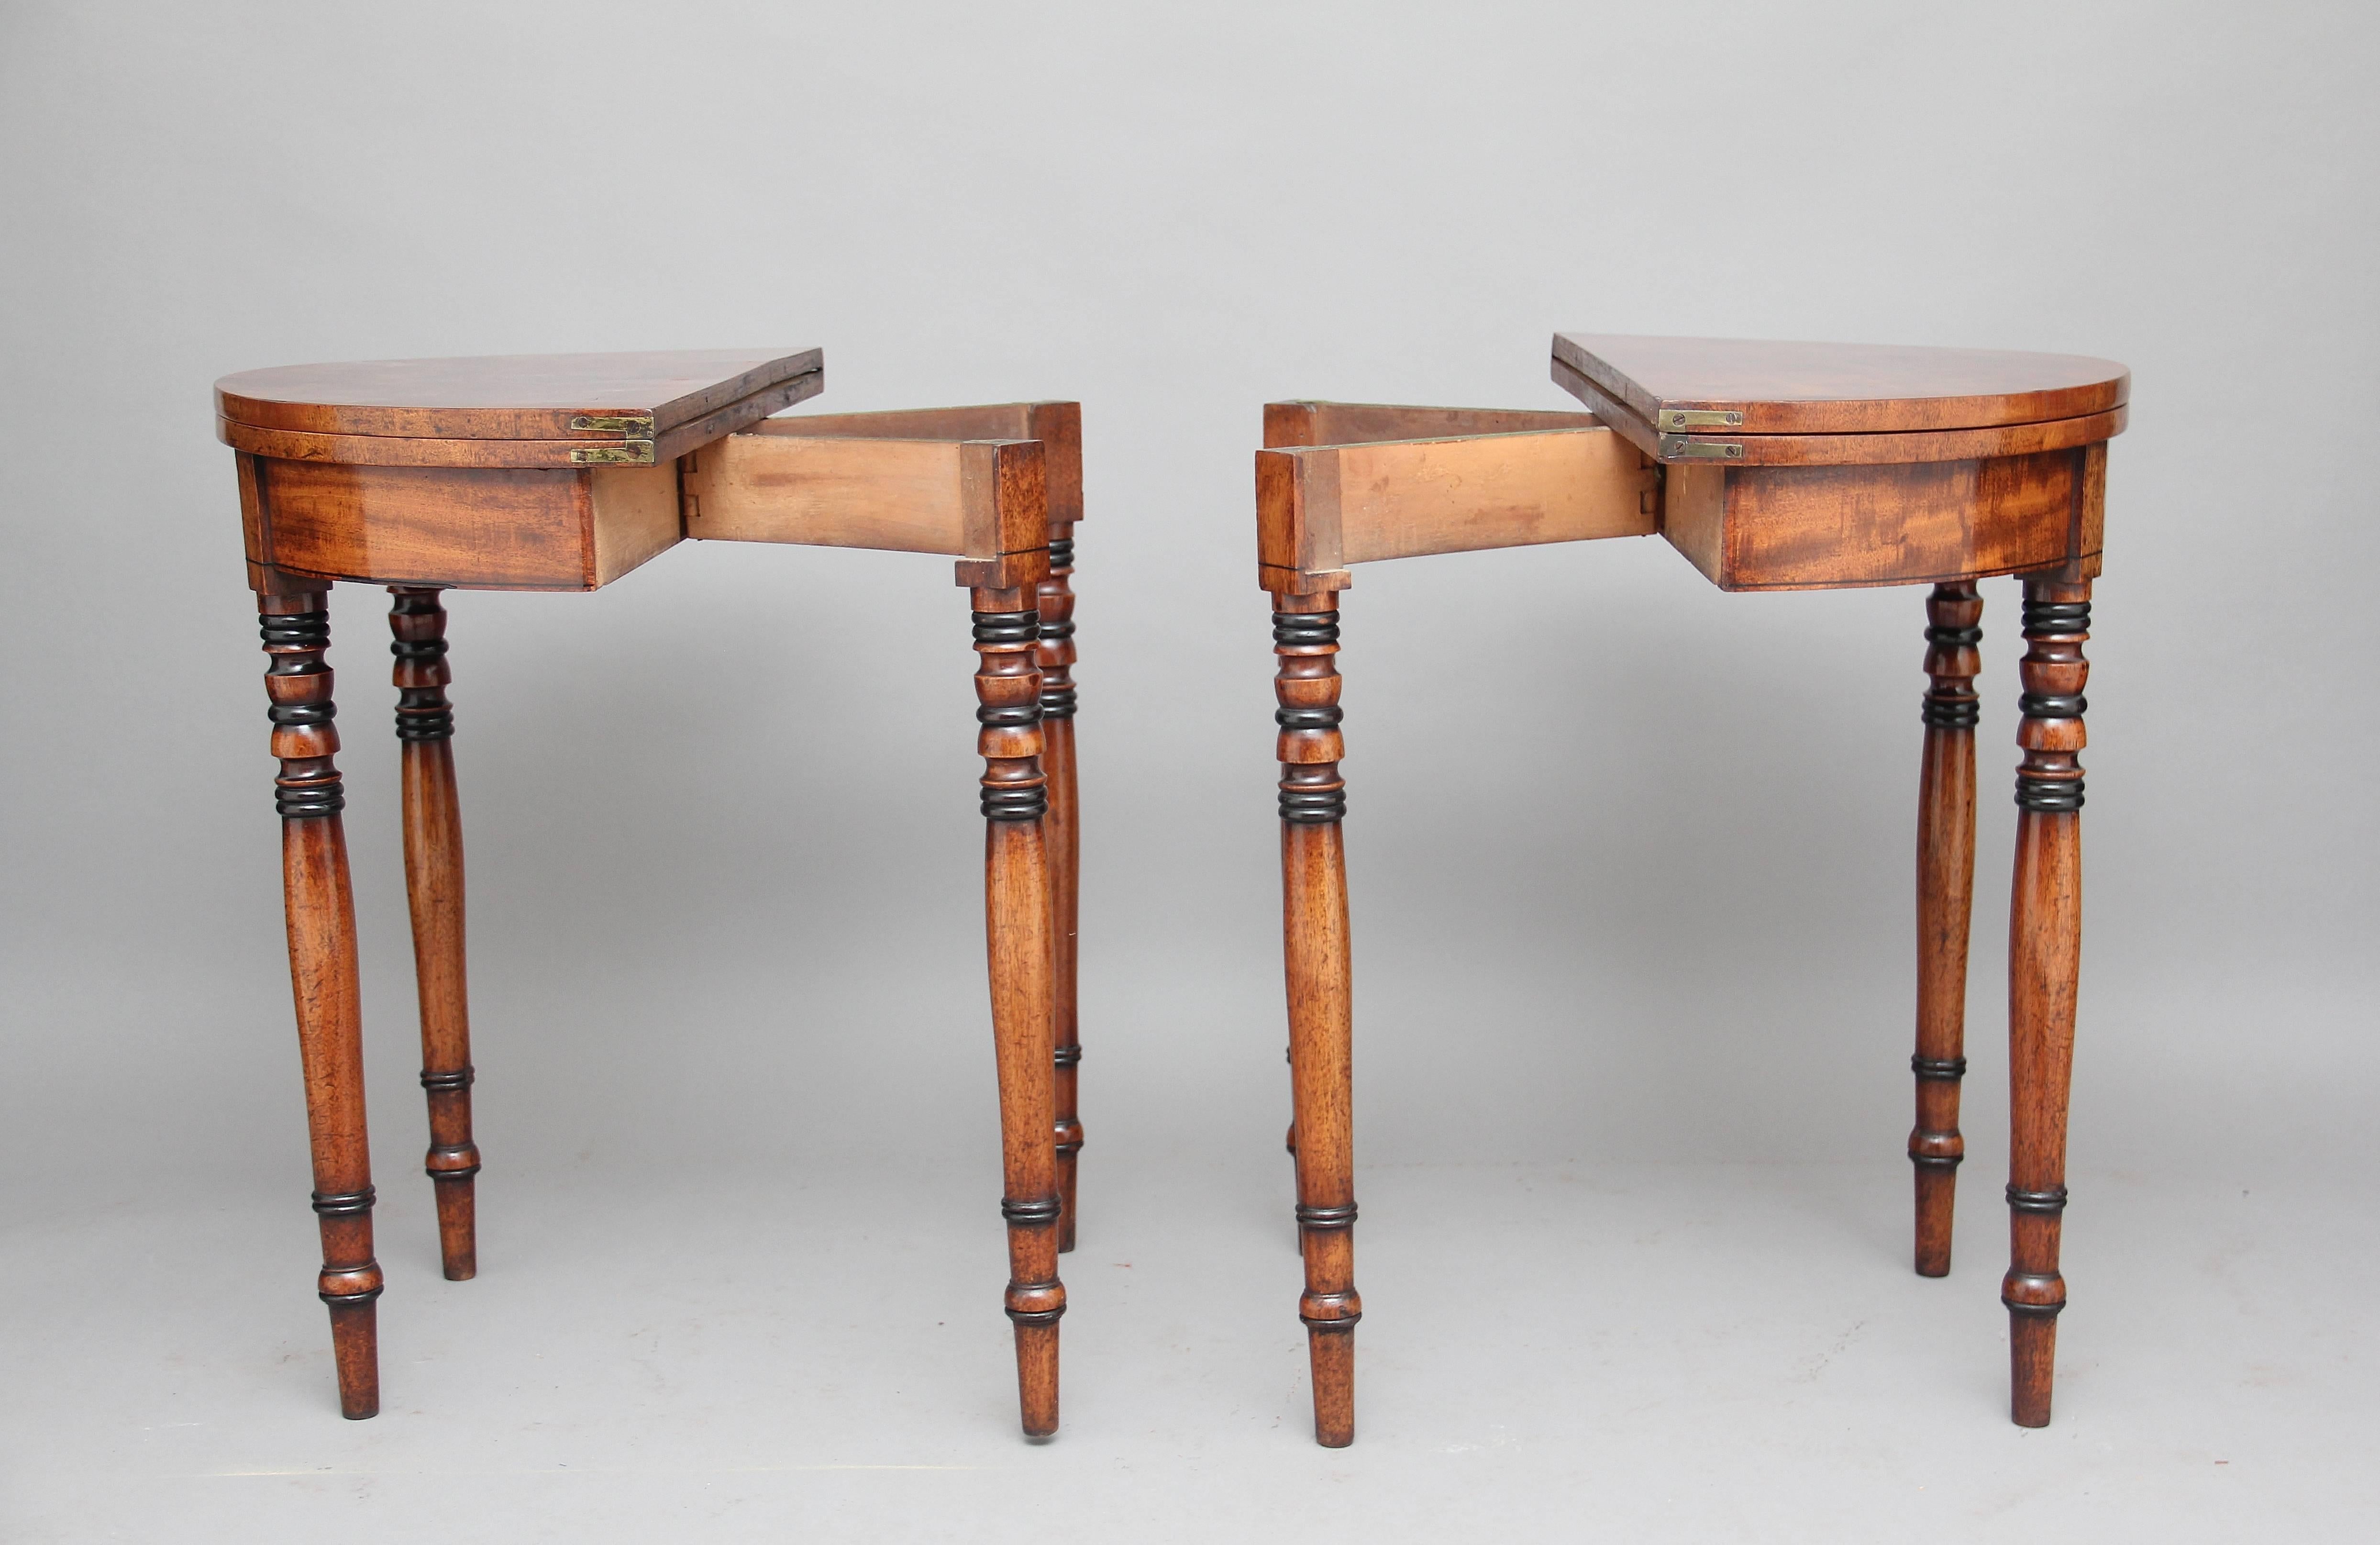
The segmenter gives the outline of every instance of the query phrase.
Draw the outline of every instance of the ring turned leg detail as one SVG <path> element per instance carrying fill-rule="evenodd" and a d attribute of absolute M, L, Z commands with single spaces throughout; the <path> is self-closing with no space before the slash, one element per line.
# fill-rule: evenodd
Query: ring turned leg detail
<path fill-rule="evenodd" d="M 1914 1264 L 1919 1275 L 1946 1276 L 1950 1263 L 1957 1168 L 1964 1156 L 1959 1127 L 1960 1081 L 1964 1075 L 1963 1029 L 1973 870 L 1975 759 L 1973 732 L 1980 708 L 1973 682 L 1979 672 L 1982 602 L 1971 583 L 1936 585 L 1927 603 L 1925 669 L 1931 679 L 1922 705 L 1925 728 L 1919 800 L 1916 918 L 1918 943 L 1915 1052 L 1911 1063 L 1915 1080 L 1915 1123 L 1907 1146 L 1914 1172 Z"/>
<path fill-rule="evenodd" d="M 2012 884 L 2010 964 L 2011 1140 L 2010 1186 L 2011 1262 L 2001 1294 L 2011 1317 L 2012 1418 L 2019 1426 L 2044 1427 L 2050 1419 L 2058 1313 L 2066 1306 L 2066 1284 L 2058 1271 L 2068 1112 L 2079 966 L 2081 889 L 2080 810 L 2083 803 L 2084 690 L 2089 668 L 2082 651 L 2090 626 L 2090 584 L 2029 578 L 2025 584 L 2019 744 L 2023 753 L 2015 783 L 2019 811 Z"/>
<path fill-rule="evenodd" d="M 426 1093 L 431 1137 L 425 1165 L 436 1198 L 443 1275 L 462 1282 L 476 1275 L 475 1181 L 481 1161 L 472 1137 L 470 1055 L 465 942 L 465 874 L 461 828 L 452 753 L 453 718 L 443 688 L 450 683 L 444 611 L 437 589 L 391 587 L 394 681 L 400 693 L 395 725 L 401 748 L 401 802 L 404 853 L 414 943 L 423 1062 L 420 1081 Z"/>
<path fill-rule="evenodd" d="M 1066 1304 L 1057 1268 L 1060 1203 L 1056 1177 L 1051 910 L 1045 824 L 1047 785 L 1041 766 L 1041 682 L 1034 662 L 1039 621 L 1029 590 L 973 590 L 979 753 L 985 760 L 980 807 L 987 821 L 986 892 L 990 981 L 999 1080 L 1004 1190 L 1001 1205 L 1008 1234 L 1011 1276 L 1004 1301 L 1014 1329 L 1023 1429 L 1032 1439 L 1051 1437 L 1059 1424 L 1059 1323 Z"/>
<path fill-rule="evenodd" d="M 1363 1311 L 1353 1276 L 1353 1228 L 1357 1215 L 1352 1175 L 1352 995 L 1342 833 L 1344 805 L 1336 610 L 1329 594 L 1308 597 L 1275 595 L 1274 627 L 1281 832 L 1285 966 L 1294 1114 L 1297 1219 L 1305 1280 L 1299 1314 L 1308 1332 L 1317 1442 L 1327 1447 L 1346 1447 L 1354 1439 L 1354 1332 Z"/>
<path fill-rule="evenodd" d="M 1072 537 L 1053 537 L 1050 544 L 1050 575 L 1038 585 L 1038 640 L 1035 659 L 1041 675 L 1043 762 L 1050 795 L 1045 828 L 1051 877 L 1054 1013 L 1055 1140 L 1057 1183 L 1062 1208 L 1057 1247 L 1062 1253 L 1075 1249 L 1077 1223 L 1077 1158 L 1085 1140 L 1076 1101 L 1080 1055 L 1076 997 L 1079 854 L 1075 729 L 1077 692 L 1070 673 L 1077 659 L 1071 587 L 1074 544 Z"/>
<path fill-rule="evenodd" d="M 363 1078 L 355 918 L 342 819 L 332 671 L 322 659 L 330 642 L 326 593 L 258 593 L 273 755 L 280 762 L 275 801 L 282 820 L 286 930 L 306 1099 L 314 1192 L 323 1261 L 317 1290 L 329 1310 L 342 1414 L 352 1420 L 376 1417 L 379 1407 L 375 1302 L 384 1283 L 373 1253 L 370 1179 Z"/>

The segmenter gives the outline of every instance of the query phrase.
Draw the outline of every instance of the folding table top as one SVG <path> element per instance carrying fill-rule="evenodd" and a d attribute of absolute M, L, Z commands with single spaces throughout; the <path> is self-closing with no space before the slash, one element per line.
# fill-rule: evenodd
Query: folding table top
<path fill-rule="evenodd" d="M 219 436 L 237 449 L 288 459 L 369 465 L 523 467 L 640 465 L 669 459 L 816 395 L 823 387 L 822 350 L 715 350 L 416 359 L 286 366 L 229 375 L 215 384 Z"/>
<path fill-rule="evenodd" d="M 1754 464 L 1843 463 L 1945 459 L 2063 448 L 2107 438 L 2122 429 L 2131 375 L 2120 363 L 2080 356 L 1915 347 L 1557 334 L 1553 345 L 1554 378 L 1619 432 L 1664 460 L 1720 459 Z M 1830 445 L 1811 444 L 1808 437 L 1843 437 Z"/>

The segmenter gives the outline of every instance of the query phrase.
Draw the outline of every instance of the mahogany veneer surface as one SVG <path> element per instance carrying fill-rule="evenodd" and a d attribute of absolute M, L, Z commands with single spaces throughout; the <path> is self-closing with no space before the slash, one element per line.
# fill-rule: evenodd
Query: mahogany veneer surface
<path fill-rule="evenodd" d="M 1566 334 L 1555 335 L 1554 357 L 1635 416 L 1664 432 L 1681 428 L 1661 421 L 1670 410 L 1732 411 L 1742 414 L 1741 424 L 1693 427 L 1696 434 L 1865 434 L 1990 428 L 2108 413 L 2128 402 L 2130 373 L 2117 362 L 2082 356 L 1921 347 Z"/>
<path fill-rule="evenodd" d="M 214 386 L 220 436 L 237 448 L 263 456 L 357 465 L 568 467 L 575 450 L 623 443 L 627 432 L 577 422 L 590 419 L 648 419 L 656 460 L 741 429 L 817 393 L 822 385 L 822 351 L 808 350 L 714 350 L 388 360 L 279 367 L 228 375 Z"/>
<path fill-rule="evenodd" d="M 2098 572 L 2105 443 L 2125 428 L 2131 374 L 2120 363 L 2089 357 L 1957 348 L 1556 334 L 1552 378 L 1667 471 L 1661 530 L 1710 578 L 1730 590 L 1951 581 L 2073 563 L 2083 578 Z"/>

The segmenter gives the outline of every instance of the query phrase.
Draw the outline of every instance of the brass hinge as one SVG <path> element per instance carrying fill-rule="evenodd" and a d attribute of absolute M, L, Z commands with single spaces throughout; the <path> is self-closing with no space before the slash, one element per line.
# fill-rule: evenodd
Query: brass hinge
<path fill-rule="evenodd" d="M 1695 428 L 1722 428 L 1740 427 L 1743 422 L 1743 414 L 1739 410 L 1660 409 L 1656 415 L 1656 428 L 1663 430 L 1682 430 Z"/>
<path fill-rule="evenodd" d="M 1691 440 L 1683 436 L 1665 436 L 1660 440 L 1659 454 L 1666 459 L 1740 459 L 1744 453 L 1742 443 Z"/>
<path fill-rule="evenodd" d="M 655 461 L 654 419 L 649 415 L 581 415 L 573 417 L 568 426 L 572 431 L 622 433 L 622 444 L 574 448 L 568 455 L 573 465 L 650 465 Z"/>

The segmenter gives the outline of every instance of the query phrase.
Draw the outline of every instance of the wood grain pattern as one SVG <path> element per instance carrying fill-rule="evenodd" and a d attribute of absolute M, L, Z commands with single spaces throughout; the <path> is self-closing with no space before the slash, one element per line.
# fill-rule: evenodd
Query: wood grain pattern
<path fill-rule="evenodd" d="M 1743 434 L 1849 435 L 1984 428 L 2104 414 L 2129 400 L 2130 373 L 2117 362 L 2086 357 L 2010 351 L 1828 343 L 1556 334 L 1552 357 L 1657 429 L 1664 410 L 1740 411 Z"/>
<path fill-rule="evenodd" d="M 819 438 L 755 433 L 730 436 L 690 456 L 684 465 L 685 529 L 693 538 L 856 547 L 949 554 L 999 569 L 1002 560 L 1047 552 L 1050 526 L 1043 446 L 1033 441 L 968 442 Z M 985 572 L 979 566 L 963 572 L 961 582 L 973 588 Z M 1033 581 L 1048 573 L 1044 555 Z"/>
<path fill-rule="evenodd" d="M 571 468 L 588 464 L 593 453 L 633 448 L 625 431 L 591 431 L 570 438 L 467 439 L 331 434 L 253 426 L 218 418 L 217 437 L 238 451 L 284 459 L 356 465 L 471 468 Z M 783 382 L 695 419 L 658 432 L 638 453 L 644 465 L 658 465 L 817 395 L 822 377 L 813 373 Z"/>
<path fill-rule="evenodd" d="M 627 572 L 678 540 L 675 466 L 551 469 L 491 469 L 347 466 L 254 458 L 262 548 L 250 560 L 289 573 L 379 584 L 532 590 L 591 590 Z"/>
<path fill-rule="evenodd" d="M 482 1165 L 471 1122 L 472 1088 L 465 918 L 465 870 L 461 821 L 452 750 L 453 725 L 445 612 L 437 589 L 392 588 L 393 680 L 400 694 L 395 720 L 401 763 L 400 805 L 404 856 L 416 967 L 422 1060 L 420 1077 L 428 1108 L 431 1143 L 424 1162 L 437 1204 L 443 1275 L 454 1282 L 476 1276 L 476 1176 Z"/>
<path fill-rule="evenodd" d="M 1597 427 L 1600 421 L 1591 414 L 1556 411 L 1463 408 L 1299 400 L 1264 405 L 1264 446 L 1273 448 L 1452 437 Z"/>
<path fill-rule="evenodd" d="M 1732 590 L 1808 589 L 1944 581 L 2024 571 L 2059 564 L 2068 557 L 2082 453 L 2068 451 L 1988 460 L 1860 467 L 1697 468 L 1682 483 L 1682 468 L 1670 468 L 1664 527 L 1673 544 L 1722 589 Z"/>
<path fill-rule="evenodd" d="M 250 571 L 251 590 L 269 594 L 276 585 L 263 559 L 269 549 L 258 458 L 244 453 L 235 454 L 236 481 L 241 517 L 244 554 Z"/>
<path fill-rule="evenodd" d="M 2107 445 L 2104 443 L 2084 447 L 2082 453 L 2082 480 L 2074 514 L 2074 533 L 2069 547 L 2070 562 L 2079 566 L 2083 578 L 2097 577 L 2104 545 L 2104 517 Z"/>
<path fill-rule="evenodd" d="M 1723 589 L 1729 588 L 1728 526 L 1727 517 L 1729 472 L 1722 467 L 1705 465 L 1680 465 L 1662 468 L 1663 486 L 1659 502 L 1662 534 L 1695 568 Z"/>
<path fill-rule="evenodd" d="M 217 438 L 239 452 L 282 460 L 341 465 L 488 468 L 509 468 L 568 469 L 576 466 L 571 453 L 622 443 L 619 434 L 565 439 L 496 439 L 451 441 L 414 438 L 330 435 L 256 428 L 220 419 L 216 422 Z"/>
<path fill-rule="evenodd" d="M 1346 565 L 1438 553 L 1645 534 L 1656 529 L 1640 496 L 1658 481 L 1634 449 L 1601 427 L 1514 434 L 1338 447 L 1342 559 Z"/>
<path fill-rule="evenodd" d="M 810 348 L 518 356 L 339 362 L 277 367 L 228 375 L 215 383 L 216 412 L 222 419 L 258 429 L 327 435 L 450 440 L 564 440 L 584 444 L 608 436 L 572 428 L 572 418 L 649 414 L 660 435 L 805 376 L 819 377 L 807 390 L 822 385 L 823 352 Z"/>
<path fill-rule="evenodd" d="M 808 414 L 768 420 L 752 427 L 753 433 L 812 437 L 942 440 L 1035 440 L 1044 444 L 1050 521 L 1054 525 L 1074 525 L 1084 518 L 1081 418 L 1079 405 L 1069 401 L 1035 401 L 940 408 L 893 410 L 843 414 Z"/>
<path fill-rule="evenodd" d="M 1914 1263 L 1918 1274 L 1939 1277 L 1949 1271 L 1957 1169 L 1965 1155 L 1959 1117 L 1973 873 L 1976 692 L 1983 604 L 1972 582 L 1937 585 L 1927 603 L 1925 670 L 1930 680 L 1920 711 L 1924 728 L 1918 813 L 1916 906 L 1917 969 L 1915 1050 L 1912 1059 L 1916 1112 L 1907 1146 L 1914 1174 Z"/>
<path fill-rule="evenodd" d="M 1352 982 L 1342 829 L 1345 804 L 1336 612 L 1330 598 L 1275 595 L 1274 627 L 1283 894 L 1283 934 L 1293 1102 L 1298 1223 L 1305 1281 L 1299 1315 L 1307 1329 L 1317 1442 L 1342 1448 L 1354 1441 L 1354 1332 L 1363 1308 L 1354 1280 L 1353 1230 L 1356 1216 L 1352 1171 Z"/>
<path fill-rule="evenodd" d="M 990 485 L 980 469 L 969 475 L 970 445 L 940 440 L 829 439 L 748 432 L 729 437 L 683 458 L 685 528 L 689 537 L 703 540 L 788 542 L 954 555 L 966 553 L 971 533 L 979 537 L 988 511 L 969 509 L 970 495 L 982 502 Z M 987 444 L 971 452 L 978 463 L 991 449 Z"/>
<path fill-rule="evenodd" d="M 1985 429 L 1915 432 L 1888 435 L 1682 437 L 1688 452 L 1654 451 L 1657 459 L 1669 463 L 1693 458 L 1692 450 L 1740 444 L 1742 454 L 1727 456 L 1727 466 L 1852 466 L 2012 457 L 2069 449 L 2103 442 L 2125 430 L 2129 409 L 2119 408 L 2105 414 Z"/>
<path fill-rule="evenodd" d="M 1058 1272 L 1058 1225 L 1062 1210 L 1056 1181 L 1051 912 L 1038 667 L 1038 614 L 1030 590 L 973 590 L 979 753 L 985 761 L 980 805 L 986 820 L 986 922 L 994 1039 L 999 1078 L 1003 1170 L 1002 1210 L 1009 1231 L 1010 1279 L 1004 1302 L 1014 1329 L 1022 1426 L 1028 1438 L 1050 1438 L 1059 1426 L 1059 1323 L 1067 1301 Z"/>
<path fill-rule="evenodd" d="M 458 469 L 347 467 L 258 457 L 254 462 L 264 509 L 264 549 L 250 557 L 285 571 L 371 582 L 436 585 L 469 577 L 494 587 L 579 590 L 587 581 L 582 482 L 588 472 L 537 468 L 468 472 Z"/>
<path fill-rule="evenodd" d="M 1636 450 L 1602 427 L 1441 439 L 1262 450 L 1257 453 L 1260 581 L 1273 586 L 1276 573 L 1304 580 L 1275 588 L 1294 593 L 1344 587 L 1343 571 L 1354 564 L 1432 554 L 1652 533 L 1658 526 L 1648 497 L 1659 479 Z"/>
<path fill-rule="evenodd" d="M 2090 630 L 2090 583 L 2034 577 L 2025 585 L 2019 735 L 2018 819 L 2011 894 L 2010 961 L 2010 1264 L 2001 1294 L 2010 1317 L 2012 1420 L 2028 1428 L 2046 1426 L 2051 1414 L 2057 1318 L 2068 1300 L 2059 1265 L 2068 1114 L 2079 967 L 2082 892 L 2080 812 L 2083 800 L 2084 693 L 2089 667 L 2082 651 Z"/>
<path fill-rule="evenodd" d="M 323 1257 L 317 1291 L 329 1310 L 342 1415 L 354 1420 L 379 1414 L 376 1303 L 385 1283 L 373 1253 L 371 1186 L 363 1072 L 355 914 L 342 819 L 344 790 L 338 769 L 333 673 L 322 658 L 330 641 L 326 591 L 258 594 L 261 634 L 269 663 L 265 681 L 273 725 L 271 751 L 280 763 L 275 799 L 282 824 L 285 901 L 291 979 L 306 1097 L 315 1210 Z"/>
<path fill-rule="evenodd" d="M 591 551 L 592 585 L 597 588 L 613 581 L 680 541 L 683 535 L 678 472 L 673 464 L 597 468 L 586 473 L 584 528 Z"/>
<path fill-rule="evenodd" d="M 2016 424 L 1889 433 L 1759 435 L 1734 429 L 1663 432 L 1558 359 L 1553 364 L 1553 380 L 1592 408 L 1598 419 L 1663 465 L 1786 466 L 1879 465 L 2014 456 L 2074 447 L 2107 439 L 2124 430 L 2128 410 L 2120 406 L 2103 413 Z"/>

